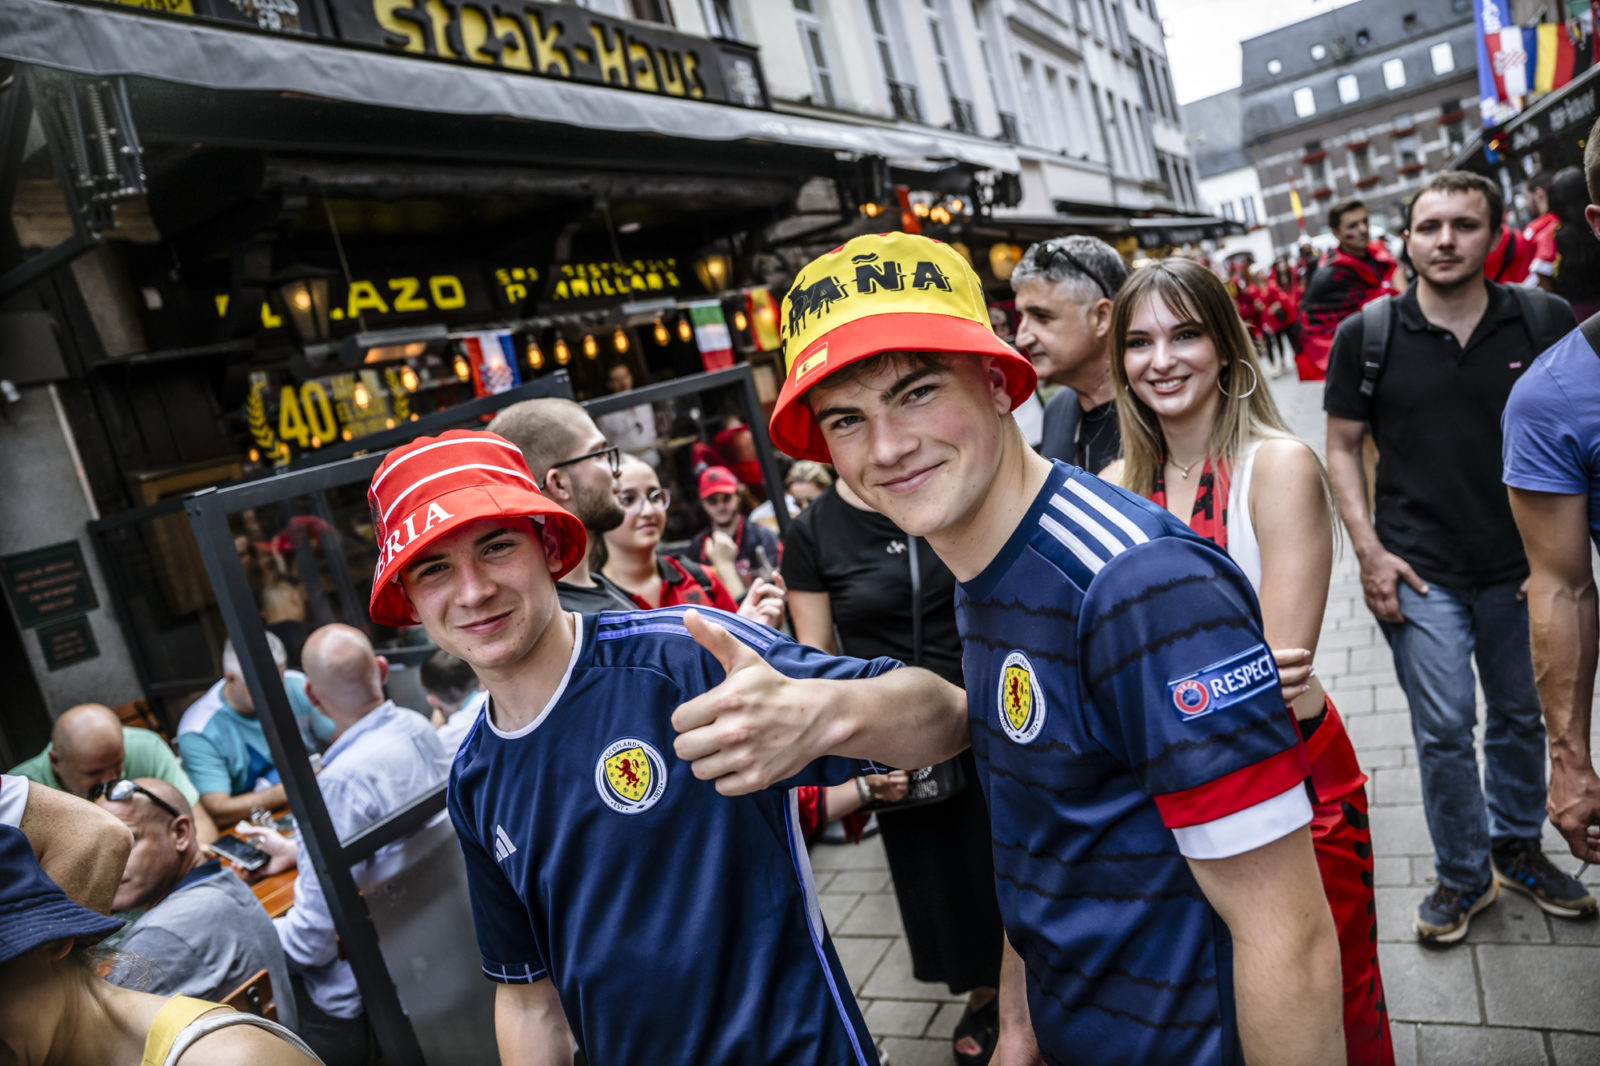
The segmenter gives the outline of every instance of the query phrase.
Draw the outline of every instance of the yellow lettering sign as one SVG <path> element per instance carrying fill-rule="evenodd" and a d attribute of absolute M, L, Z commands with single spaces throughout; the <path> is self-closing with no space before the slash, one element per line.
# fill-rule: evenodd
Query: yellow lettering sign
<path fill-rule="evenodd" d="M 374 15 L 379 26 L 400 41 L 390 41 L 391 45 L 407 52 L 425 54 L 431 50 L 431 36 L 426 36 L 415 6 L 415 0 L 373 0 Z M 409 17 L 402 16 L 401 12 L 407 13 Z"/>
<path fill-rule="evenodd" d="M 421 284 L 420 279 L 413 277 L 402 277 L 388 280 L 388 288 L 396 294 L 392 304 L 393 310 L 397 313 L 426 311 L 430 308 L 426 301 L 417 297 Z"/>
<path fill-rule="evenodd" d="M 309 435 L 301 410 L 297 393 L 293 385 L 286 385 L 281 389 L 278 434 L 285 441 L 293 440 L 302 448 L 308 447 Z"/>
<path fill-rule="evenodd" d="M 460 309 L 467 303 L 464 287 L 457 277 L 449 275 L 429 277 L 429 289 L 435 308 L 442 310 Z"/>
<path fill-rule="evenodd" d="M 377 290 L 376 286 L 371 281 L 353 281 L 349 288 L 346 313 L 348 317 L 356 317 L 360 312 L 370 310 L 385 314 L 389 312 L 389 307 Z"/>
<path fill-rule="evenodd" d="M 529 11 L 528 20 L 532 36 L 533 56 L 533 68 L 537 73 L 568 78 L 572 76 L 571 60 L 566 50 L 558 46 L 562 28 L 559 22 L 546 26 L 541 15 Z"/>
<path fill-rule="evenodd" d="M 633 42 L 628 45 L 628 52 L 630 59 L 630 69 L 633 76 L 633 84 L 635 88 L 645 91 L 656 92 L 659 88 L 650 49 L 642 43 Z"/>
<path fill-rule="evenodd" d="M 628 61 L 622 33 L 600 23 L 593 23 L 589 28 L 596 45 L 596 64 L 599 68 L 601 80 L 604 84 L 612 84 L 628 88 Z"/>

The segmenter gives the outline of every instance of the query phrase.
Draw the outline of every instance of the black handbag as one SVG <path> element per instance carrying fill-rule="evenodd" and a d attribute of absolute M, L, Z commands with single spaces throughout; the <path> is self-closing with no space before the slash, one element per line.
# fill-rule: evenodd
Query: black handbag
<path fill-rule="evenodd" d="M 962 791 L 966 785 L 965 775 L 958 757 L 940 763 L 910 771 L 910 784 L 906 797 L 898 802 L 874 801 L 862 806 L 861 811 L 892 812 L 941 802 Z M 907 534 L 906 539 L 912 595 L 912 630 L 913 646 L 910 666 L 921 666 L 923 603 L 919 556 L 916 538 Z"/>

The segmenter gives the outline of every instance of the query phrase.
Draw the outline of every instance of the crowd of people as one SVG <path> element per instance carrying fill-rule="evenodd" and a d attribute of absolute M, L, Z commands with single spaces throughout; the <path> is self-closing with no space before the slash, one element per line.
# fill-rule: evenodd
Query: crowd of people
<path fill-rule="evenodd" d="M 1132 267 L 1104 241 L 1076 235 L 1035 244 L 1014 269 L 1012 308 L 995 315 L 968 263 L 948 245 L 901 233 L 858 237 L 804 267 L 795 288 L 894 262 L 911 286 L 844 285 L 849 299 L 785 315 L 785 377 L 769 426 L 789 476 L 759 514 L 751 459 L 737 443 L 675 468 L 648 404 L 595 422 L 578 403 L 546 398 L 505 407 L 483 431 L 453 430 L 390 452 L 369 486 L 380 556 L 369 607 L 377 626 L 418 627 L 435 647 L 418 671 L 427 707 L 399 707 L 386 692 L 391 667 L 361 628 L 336 622 L 296 633 L 296 669 L 274 629 L 266 635 L 331 822 L 345 839 L 446 781 L 503 1061 L 858 1062 L 880 1059 L 821 918 L 803 847 L 836 821 L 858 840 L 871 813 L 881 833 L 916 976 L 966 998 L 950 1047 L 956 1063 L 1163 1062 L 1394 1063 L 1376 923 L 1366 777 L 1316 660 L 1335 552 L 1349 546 L 1409 707 L 1437 878 L 1413 917 L 1419 940 L 1449 946 L 1507 889 L 1564 920 L 1595 916 L 1596 899 L 1541 850 L 1547 815 L 1584 862 L 1600 861 L 1600 788 L 1588 744 L 1600 634 L 1589 551 L 1600 529 L 1600 122 L 1583 168 L 1531 176 L 1518 229 L 1496 183 L 1462 171 L 1433 174 L 1408 205 L 1401 256 L 1371 238 L 1365 205 L 1349 200 L 1330 209 L 1331 252 L 1280 259 L 1259 279 L 1245 260 L 1171 256 Z M 93 703 L 60 714 L 47 748 L 0 778 L 0 1028 L 69 1061 L 376 1063 L 382 1055 L 316 876 L 297 877 L 290 910 L 274 920 L 214 848 L 231 831 L 261 850 L 256 879 L 310 866 L 305 844 L 271 822 L 288 799 L 232 644 L 219 679 L 181 716 L 174 743 Z M 1323 380 L 1327 464 L 1285 424 L 1272 387 L 1292 361 L 1302 379 Z M 699 534 L 666 550 L 673 487 L 689 479 Z M 278 1023 L 220 1006 L 266 971 Z M 410 837 L 361 861 L 372 877 L 406 868 Z M 1484 696 L 1483 767 L 1475 748 L 1474 666 Z M 64 1031 L 87 1010 L 116 1024 Z M 1034 404 L 1036 435 L 1012 414 Z"/>

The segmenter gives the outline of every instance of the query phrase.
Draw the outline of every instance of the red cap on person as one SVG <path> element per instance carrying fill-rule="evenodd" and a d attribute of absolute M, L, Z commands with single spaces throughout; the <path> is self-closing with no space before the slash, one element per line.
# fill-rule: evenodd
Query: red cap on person
<path fill-rule="evenodd" d="M 729 468 L 721 466 L 713 466 L 703 470 L 698 479 L 698 495 L 702 500 L 719 493 L 736 494 L 741 484 Z"/>
<path fill-rule="evenodd" d="M 588 538 L 580 520 L 541 494 L 518 447 L 499 435 L 481 431 L 449 430 L 437 437 L 422 437 L 391 452 L 373 476 L 368 495 L 379 553 L 368 611 L 375 623 L 392 626 L 411 624 L 410 606 L 399 579 L 404 569 L 418 553 L 443 536 L 475 520 L 499 517 L 528 517 L 540 527 L 546 557 L 558 561 L 552 573 L 557 579 L 568 572 L 583 558 Z"/>

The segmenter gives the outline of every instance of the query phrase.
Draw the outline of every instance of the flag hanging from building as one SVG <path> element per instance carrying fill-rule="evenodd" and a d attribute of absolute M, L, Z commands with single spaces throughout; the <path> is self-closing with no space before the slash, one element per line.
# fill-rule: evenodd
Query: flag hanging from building
<path fill-rule="evenodd" d="M 482 396 L 504 392 L 518 385 L 520 381 L 511 333 L 508 329 L 467 334 L 462 341 L 464 353 L 469 362 L 475 395 Z"/>
<path fill-rule="evenodd" d="M 1289 192 L 1290 205 L 1299 230 L 1303 235 L 1306 231 L 1303 207 L 1293 176 L 1292 167 L 1290 171 Z"/>
<path fill-rule="evenodd" d="M 1500 101 L 1512 102 L 1532 92 L 1538 42 L 1537 29 L 1508 26 L 1487 38 L 1487 43 L 1494 82 Z"/>
<path fill-rule="evenodd" d="M 1473 6 L 1476 34 L 1476 51 L 1479 91 L 1480 118 L 1483 126 L 1490 127 L 1507 121 L 1517 113 L 1518 107 L 1505 96 L 1494 53 L 1498 52 L 1502 33 L 1512 25 L 1507 0 L 1473 0 Z"/>
<path fill-rule="evenodd" d="M 720 302 L 716 300 L 705 300 L 690 303 L 687 308 L 694 330 L 696 343 L 701 353 L 703 365 L 706 371 L 722 369 L 732 366 L 734 361 L 731 336 Z"/>
<path fill-rule="evenodd" d="M 758 351 L 773 351 L 781 347 L 781 338 L 778 324 L 779 308 L 770 290 L 766 288 L 754 288 L 747 295 L 747 311 L 751 325 L 751 335 Z"/>
<path fill-rule="evenodd" d="M 1576 57 L 1576 48 L 1567 23 L 1542 23 L 1536 28 L 1537 48 L 1533 88 L 1537 92 L 1550 92 L 1567 84 L 1572 78 Z"/>

